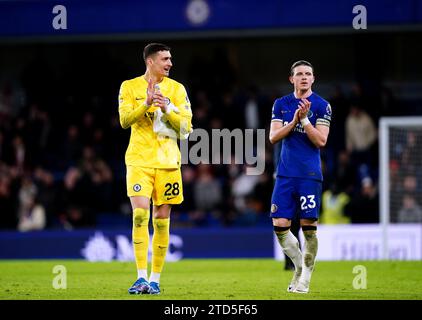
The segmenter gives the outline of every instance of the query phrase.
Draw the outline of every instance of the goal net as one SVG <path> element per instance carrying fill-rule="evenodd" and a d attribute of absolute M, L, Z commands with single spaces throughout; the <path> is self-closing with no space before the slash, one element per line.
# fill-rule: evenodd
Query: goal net
<path fill-rule="evenodd" d="M 380 187 L 380 220 L 382 225 L 383 235 L 383 259 L 389 259 L 388 233 L 388 228 L 390 224 L 399 223 L 422 223 L 422 117 L 385 117 L 380 119 Z"/>

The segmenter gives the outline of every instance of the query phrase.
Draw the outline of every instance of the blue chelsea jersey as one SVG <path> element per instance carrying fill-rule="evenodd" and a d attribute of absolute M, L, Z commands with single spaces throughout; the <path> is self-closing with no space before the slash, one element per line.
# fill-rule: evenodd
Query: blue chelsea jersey
<path fill-rule="evenodd" d="M 320 150 L 310 141 L 300 121 L 293 130 L 282 141 L 282 146 L 277 168 L 277 176 L 293 177 L 323 181 L 321 165 Z M 330 126 L 332 112 L 330 104 L 316 93 L 312 93 L 307 99 L 311 102 L 310 110 L 308 116 L 310 123 L 314 126 L 317 124 Z M 293 93 L 276 100 L 273 106 L 272 115 L 272 121 L 280 121 L 285 125 L 292 121 L 296 110 L 301 100 L 296 98 Z"/>

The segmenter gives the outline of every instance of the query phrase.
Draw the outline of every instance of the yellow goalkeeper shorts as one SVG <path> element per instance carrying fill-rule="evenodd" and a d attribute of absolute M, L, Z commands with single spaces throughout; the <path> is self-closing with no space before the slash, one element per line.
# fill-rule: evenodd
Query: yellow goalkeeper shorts
<path fill-rule="evenodd" d="M 173 169 L 159 169 L 134 166 L 127 166 L 127 173 L 126 177 L 127 187 L 127 194 L 129 197 L 136 196 L 144 196 L 153 200 L 153 205 L 158 206 L 164 204 L 180 204 L 183 200 L 183 189 L 181 172 L 181 168 Z"/>

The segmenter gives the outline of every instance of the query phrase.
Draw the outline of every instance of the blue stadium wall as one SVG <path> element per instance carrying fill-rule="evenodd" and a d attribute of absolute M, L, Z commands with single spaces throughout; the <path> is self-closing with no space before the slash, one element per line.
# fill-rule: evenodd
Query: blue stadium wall
<path fill-rule="evenodd" d="M 422 0 L 416 0 L 352 0 L 329 0 L 319 1 L 311 0 L 295 1 L 287 0 L 271 1 L 249 0 L 178 0 L 145 1 L 127 0 L 118 1 L 108 0 L 93 0 L 89 1 L 75 0 L 49 1 L 44 0 L 18 1 L 0 1 L 0 37 L 87 35 L 134 33 L 166 33 L 192 31 L 238 30 L 250 29 L 305 28 L 324 27 L 333 28 L 344 27 L 351 28 L 353 19 L 357 14 L 352 12 L 355 5 L 362 5 L 366 7 L 369 26 L 396 25 L 420 25 L 422 21 Z M 62 11 L 52 11 L 56 5 L 64 5 L 67 15 L 67 29 L 55 30 L 52 26 L 53 18 Z"/>

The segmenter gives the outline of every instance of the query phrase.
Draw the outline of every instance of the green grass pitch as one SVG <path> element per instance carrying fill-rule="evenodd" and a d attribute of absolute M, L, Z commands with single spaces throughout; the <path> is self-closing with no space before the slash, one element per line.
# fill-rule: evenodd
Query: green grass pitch
<path fill-rule="evenodd" d="M 293 273 L 283 270 L 283 262 L 278 262 L 272 259 L 185 259 L 178 262 L 166 263 L 161 280 L 162 294 L 157 296 L 143 295 L 128 295 L 127 290 L 135 279 L 136 275 L 134 262 L 91 263 L 79 260 L 50 260 L 0 261 L 0 299 L 54 299 L 69 300 L 73 299 L 84 300 L 98 299 L 165 300 L 282 300 L 299 299 L 334 300 L 412 299 L 422 300 L 422 261 L 345 261 L 333 262 L 317 261 L 311 284 L 311 292 L 307 295 L 287 293 L 286 289 Z M 67 289 L 53 289 L 53 280 L 57 275 L 52 272 L 55 265 L 62 265 L 66 267 Z M 366 289 L 354 289 L 353 280 L 358 274 L 353 273 L 353 269 L 357 264 L 366 267 Z"/>

